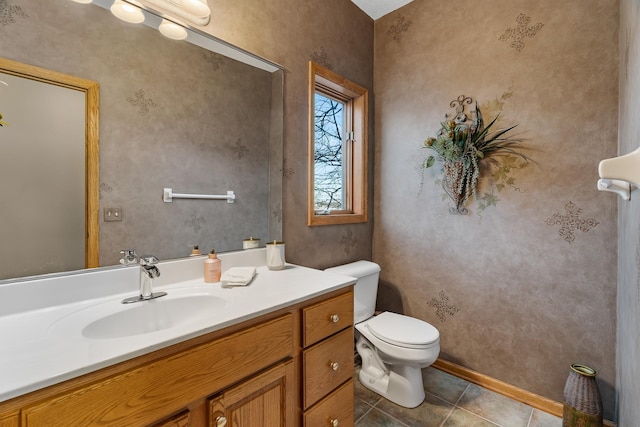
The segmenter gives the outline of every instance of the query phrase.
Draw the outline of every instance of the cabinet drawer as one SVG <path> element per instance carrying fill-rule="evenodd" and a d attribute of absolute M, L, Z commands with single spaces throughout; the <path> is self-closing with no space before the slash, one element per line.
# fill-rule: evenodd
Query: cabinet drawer
<path fill-rule="evenodd" d="M 321 401 L 311 409 L 304 414 L 304 427 L 313 427 L 354 426 L 354 384 L 353 379 L 346 383 L 330 395 Z"/>
<path fill-rule="evenodd" d="M 304 409 L 308 408 L 348 379 L 352 378 L 354 371 L 354 337 L 353 328 L 348 328 L 334 336 L 308 349 L 303 351 L 304 389 Z"/>
<path fill-rule="evenodd" d="M 303 346 L 307 347 L 343 329 L 348 326 L 353 326 L 353 290 L 344 294 L 316 304 L 303 309 Z"/>

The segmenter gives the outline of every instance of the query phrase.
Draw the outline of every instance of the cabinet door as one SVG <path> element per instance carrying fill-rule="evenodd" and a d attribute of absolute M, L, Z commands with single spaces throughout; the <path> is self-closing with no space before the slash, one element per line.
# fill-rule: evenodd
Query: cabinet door
<path fill-rule="evenodd" d="M 0 414 L 0 427 L 19 427 L 20 425 L 19 412 L 14 412 L 16 413 Z"/>
<path fill-rule="evenodd" d="M 191 427 L 191 415 L 189 411 L 184 411 L 179 414 L 172 417 L 168 419 L 153 425 L 152 427 Z"/>
<path fill-rule="evenodd" d="M 209 427 L 281 427 L 293 425 L 295 414 L 294 376 L 293 361 L 280 364 L 227 390 L 211 399 L 209 403 Z"/>

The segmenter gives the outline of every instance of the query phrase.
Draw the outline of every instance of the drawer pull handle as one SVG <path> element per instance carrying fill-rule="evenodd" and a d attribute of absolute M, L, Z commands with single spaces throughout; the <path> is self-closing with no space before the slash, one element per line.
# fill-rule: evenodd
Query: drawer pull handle
<path fill-rule="evenodd" d="M 227 421 L 226 417 L 222 416 L 218 416 L 215 420 L 215 426 L 218 427 L 224 427 L 227 425 Z"/>
<path fill-rule="evenodd" d="M 333 371 L 337 371 L 339 368 L 339 363 L 337 362 L 330 362 L 329 366 Z"/>
<path fill-rule="evenodd" d="M 330 422 L 331 427 L 337 427 L 339 426 L 339 422 L 338 419 L 331 419 Z"/>
<path fill-rule="evenodd" d="M 330 316 L 330 320 L 334 323 L 338 323 L 340 319 L 338 314 L 333 314 Z"/>

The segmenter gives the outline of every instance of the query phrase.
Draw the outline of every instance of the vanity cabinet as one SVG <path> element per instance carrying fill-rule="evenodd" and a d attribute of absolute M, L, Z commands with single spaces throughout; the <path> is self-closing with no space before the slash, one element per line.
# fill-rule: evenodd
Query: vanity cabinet
<path fill-rule="evenodd" d="M 314 304 L 303 309 L 303 338 L 304 348 L 302 352 L 303 378 L 303 425 L 310 427 L 333 426 L 351 426 L 354 422 L 353 410 L 354 400 L 354 387 L 353 383 L 354 363 L 353 298 L 353 294 L 349 292 Z"/>
<path fill-rule="evenodd" d="M 294 356 L 295 313 L 287 313 L 276 318 L 237 332 L 169 354 L 148 362 L 141 358 L 139 366 L 75 387 L 71 379 L 71 389 L 55 395 L 55 386 L 50 388 L 54 395 L 45 399 L 25 405 L 21 410 L 21 426 L 83 426 L 98 425 L 121 426 L 142 426 L 147 425 L 174 426 L 206 425 L 206 398 L 231 386 L 233 391 L 245 384 L 251 385 L 265 376 L 259 373 L 262 369 L 276 365 L 272 370 L 280 376 L 278 388 L 280 398 L 294 406 L 296 393 L 291 385 L 295 376 L 292 369 L 288 368 Z M 290 414 L 288 421 L 279 425 L 294 425 Z M 84 382 L 92 374 L 79 378 Z M 286 411 L 281 411 L 283 417 L 287 416 Z M 64 382 L 59 388 L 66 389 Z M 159 423 L 167 416 L 171 418 Z"/>
<path fill-rule="evenodd" d="M 65 426 L 93 426 L 211 427 L 296 426 L 302 424 L 315 427 L 353 425 L 353 289 L 348 287 L 276 311 L 106 368 L 0 403 L 0 427 Z"/>

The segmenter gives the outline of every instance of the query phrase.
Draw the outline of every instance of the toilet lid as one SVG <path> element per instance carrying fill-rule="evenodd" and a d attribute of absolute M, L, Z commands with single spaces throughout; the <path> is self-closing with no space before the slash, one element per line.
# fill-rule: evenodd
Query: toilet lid
<path fill-rule="evenodd" d="M 382 340 L 395 345 L 407 347 L 418 347 L 427 346 L 439 340 L 439 331 L 430 324 L 419 319 L 390 312 L 384 312 L 372 318 L 367 322 L 369 329 L 376 337 Z"/>

